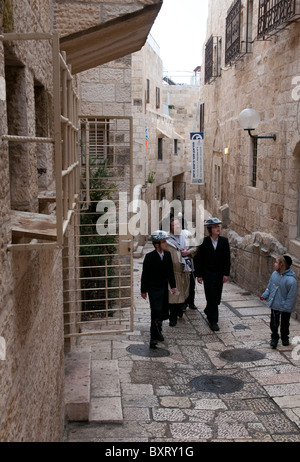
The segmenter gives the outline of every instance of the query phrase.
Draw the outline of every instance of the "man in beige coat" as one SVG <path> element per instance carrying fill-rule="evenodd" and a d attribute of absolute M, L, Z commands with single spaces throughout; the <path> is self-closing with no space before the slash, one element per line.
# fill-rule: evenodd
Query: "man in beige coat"
<path fill-rule="evenodd" d="M 176 294 L 171 294 L 169 291 L 169 326 L 176 326 L 178 316 L 182 318 L 184 304 L 189 295 L 190 275 L 193 269 L 192 257 L 197 253 L 197 247 L 193 247 L 189 248 L 188 238 L 191 234 L 186 230 L 181 227 L 181 220 L 175 218 L 171 218 L 170 225 L 170 235 L 167 241 L 168 245 L 167 249 L 171 254 L 176 283 Z"/>

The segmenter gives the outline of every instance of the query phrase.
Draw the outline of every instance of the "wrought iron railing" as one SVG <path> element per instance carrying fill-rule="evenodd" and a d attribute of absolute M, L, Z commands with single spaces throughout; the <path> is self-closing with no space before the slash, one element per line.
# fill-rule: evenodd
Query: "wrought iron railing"
<path fill-rule="evenodd" d="M 220 51 L 219 40 L 220 38 L 212 35 L 208 40 L 205 47 L 205 84 L 209 83 L 220 75 Z"/>
<path fill-rule="evenodd" d="M 257 36 L 259 40 L 264 40 L 268 38 L 276 33 L 280 30 L 284 28 L 287 24 L 300 18 L 300 4 L 299 0 L 259 0 L 258 25 L 258 34 Z"/>
<path fill-rule="evenodd" d="M 229 65 L 233 62 L 240 56 L 241 52 L 241 38 L 240 34 L 241 24 L 241 0 L 238 0 L 233 3 L 228 12 L 226 19 L 226 32 L 225 55 L 225 66 Z"/>

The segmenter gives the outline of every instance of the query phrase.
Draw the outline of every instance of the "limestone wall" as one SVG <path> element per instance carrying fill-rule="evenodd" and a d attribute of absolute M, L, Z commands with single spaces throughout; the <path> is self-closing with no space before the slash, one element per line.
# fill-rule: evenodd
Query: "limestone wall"
<path fill-rule="evenodd" d="M 299 157 L 298 97 L 295 92 L 297 79 L 300 74 L 300 55 L 299 22 L 290 25 L 268 41 L 257 41 L 258 0 L 253 2 L 253 15 L 251 23 L 253 44 L 249 45 L 251 53 L 247 53 L 232 66 L 225 66 L 225 23 L 228 10 L 232 4 L 231 0 L 223 1 L 211 0 L 207 26 L 207 40 L 212 34 L 222 40 L 220 76 L 202 88 L 201 98 L 205 104 L 205 196 L 206 208 L 214 215 L 220 215 L 220 206 L 228 203 L 230 216 L 229 228 L 242 238 L 259 233 L 269 233 L 294 259 L 294 269 L 298 272 L 299 246 L 299 225 L 298 221 L 300 168 Z M 252 142 L 247 132 L 241 129 L 238 120 L 239 113 L 248 106 L 260 111 L 261 123 L 254 132 L 259 135 L 270 135 L 276 132 L 277 140 L 267 139 L 258 139 L 257 178 L 256 186 L 252 185 Z M 259 270 L 259 264 L 253 255 L 253 276 L 250 272 L 245 282 L 249 288 L 257 288 L 256 275 Z M 245 34 L 246 2 L 242 0 L 242 14 L 244 19 L 242 34 Z M 266 245 L 266 252 L 271 255 L 271 248 Z M 248 259 L 248 255 L 244 252 L 243 259 Z"/>
<path fill-rule="evenodd" d="M 55 28 L 63 35 L 67 35 L 73 32 L 83 30 L 101 23 L 108 21 L 122 15 L 130 13 L 140 9 L 147 5 L 159 3 L 160 0 L 109 0 L 55 0 L 54 10 L 55 18 Z"/>
<path fill-rule="evenodd" d="M 10 214 L 10 209 L 39 212 L 38 195 L 40 187 L 47 189 L 53 183 L 53 150 L 44 151 L 42 145 L 14 143 L 0 140 L 0 166 L 1 170 L 0 191 L 0 335 L 5 341 L 6 348 L 5 357 L 0 359 L 0 441 L 59 441 L 62 435 L 64 420 L 64 349 L 62 309 L 63 303 L 62 268 L 61 250 L 8 250 L 7 246 L 12 242 Z M 48 119 L 40 136 L 51 136 L 50 128 L 54 117 L 51 112 L 52 102 L 52 60 L 51 48 L 48 41 L 5 42 L 0 41 L 0 80 L 1 90 L 0 103 L 1 107 L 0 116 L 1 134 L 36 136 L 41 128 L 40 123 L 36 123 L 36 116 L 43 113 Z M 1 3 L 2 32 L 50 32 L 52 25 L 52 2 L 46 0 L 42 2 L 30 1 Z M 49 106 L 47 110 L 36 103 L 42 93 L 48 100 Z M 39 160 L 43 157 L 48 159 L 40 172 Z"/>
<path fill-rule="evenodd" d="M 75 220 L 74 216 L 65 234 L 63 250 L 42 248 L 31 250 L 7 250 L 12 241 L 10 209 L 37 213 L 41 212 L 38 197 L 40 191 L 55 189 L 53 147 L 29 143 L 14 143 L 0 140 L 0 166 L 1 170 L 0 191 L 0 368 L 0 441 L 61 441 L 64 419 L 64 336 L 63 313 L 69 311 L 70 301 L 76 305 L 75 291 L 67 298 L 63 296 L 63 289 L 71 289 L 70 284 L 76 284 L 76 275 L 72 269 L 76 262 L 74 232 Z M 52 50 L 48 41 L 32 41 L 0 42 L 0 122 L 1 134 L 49 137 L 53 135 L 53 117 Z M 58 32 L 63 35 L 93 26 L 122 14 L 129 13 L 148 4 L 155 4 L 157 0 L 98 1 L 94 0 L 72 1 L 33 0 L 19 1 L 8 0 L 0 3 L 0 22 L 1 32 Z M 113 68 L 109 65 L 89 72 L 82 76 L 82 112 L 87 115 L 130 115 L 131 95 L 131 62 L 129 56 L 115 62 Z M 53 207 L 43 206 L 44 213 L 53 213 Z M 18 238 L 17 243 L 27 243 L 28 239 Z M 72 281 L 63 286 L 63 278 Z M 68 341 L 67 349 L 73 342 Z M 97 89 L 92 85 L 97 82 Z"/>

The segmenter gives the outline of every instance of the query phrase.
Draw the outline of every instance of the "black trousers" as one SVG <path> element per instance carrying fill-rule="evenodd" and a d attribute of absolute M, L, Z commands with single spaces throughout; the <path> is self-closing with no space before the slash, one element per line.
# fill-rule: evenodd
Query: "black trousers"
<path fill-rule="evenodd" d="M 186 304 L 189 305 L 194 305 L 195 297 L 195 276 L 193 272 L 191 272 L 190 277 L 189 295 L 186 301 Z"/>
<path fill-rule="evenodd" d="M 183 311 L 184 303 L 179 303 L 181 304 L 169 304 L 169 321 L 175 324 L 177 323 L 177 318 L 183 316 Z"/>
<path fill-rule="evenodd" d="M 208 321 L 211 323 L 217 323 L 219 315 L 218 305 L 220 305 L 223 286 L 223 274 L 215 272 L 210 272 L 206 271 L 203 278 L 204 286 L 204 290 L 206 298 L 207 305 L 204 311 L 207 316 Z"/>
<path fill-rule="evenodd" d="M 285 312 L 271 309 L 271 317 L 270 321 L 271 337 L 272 339 L 278 341 L 279 337 L 278 331 L 280 326 L 280 335 L 282 340 L 288 340 L 289 336 L 289 329 L 291 312 Z"/>
<path fill-rule="evenodd" d="M 150 338 L 152 340 L 159 340 L 159 335 L 162 329 L 162 324 L 163 320 L 168 319 L 168 288 L 167 287 L 148 291 L 151 313 Z"/>

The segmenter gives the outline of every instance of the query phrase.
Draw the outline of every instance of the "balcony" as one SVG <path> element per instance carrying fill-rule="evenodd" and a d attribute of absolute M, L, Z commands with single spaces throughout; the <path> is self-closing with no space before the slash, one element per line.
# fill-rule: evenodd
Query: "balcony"
<path fill-rule="evenodd" d="M 287 27 L 290 23 L 300 19 L 300 0 L 260 0 L 259 4 L 258 31 L 257 36 L 258 40 L 268 40 L 271 36 L 276 34 Z"/>

